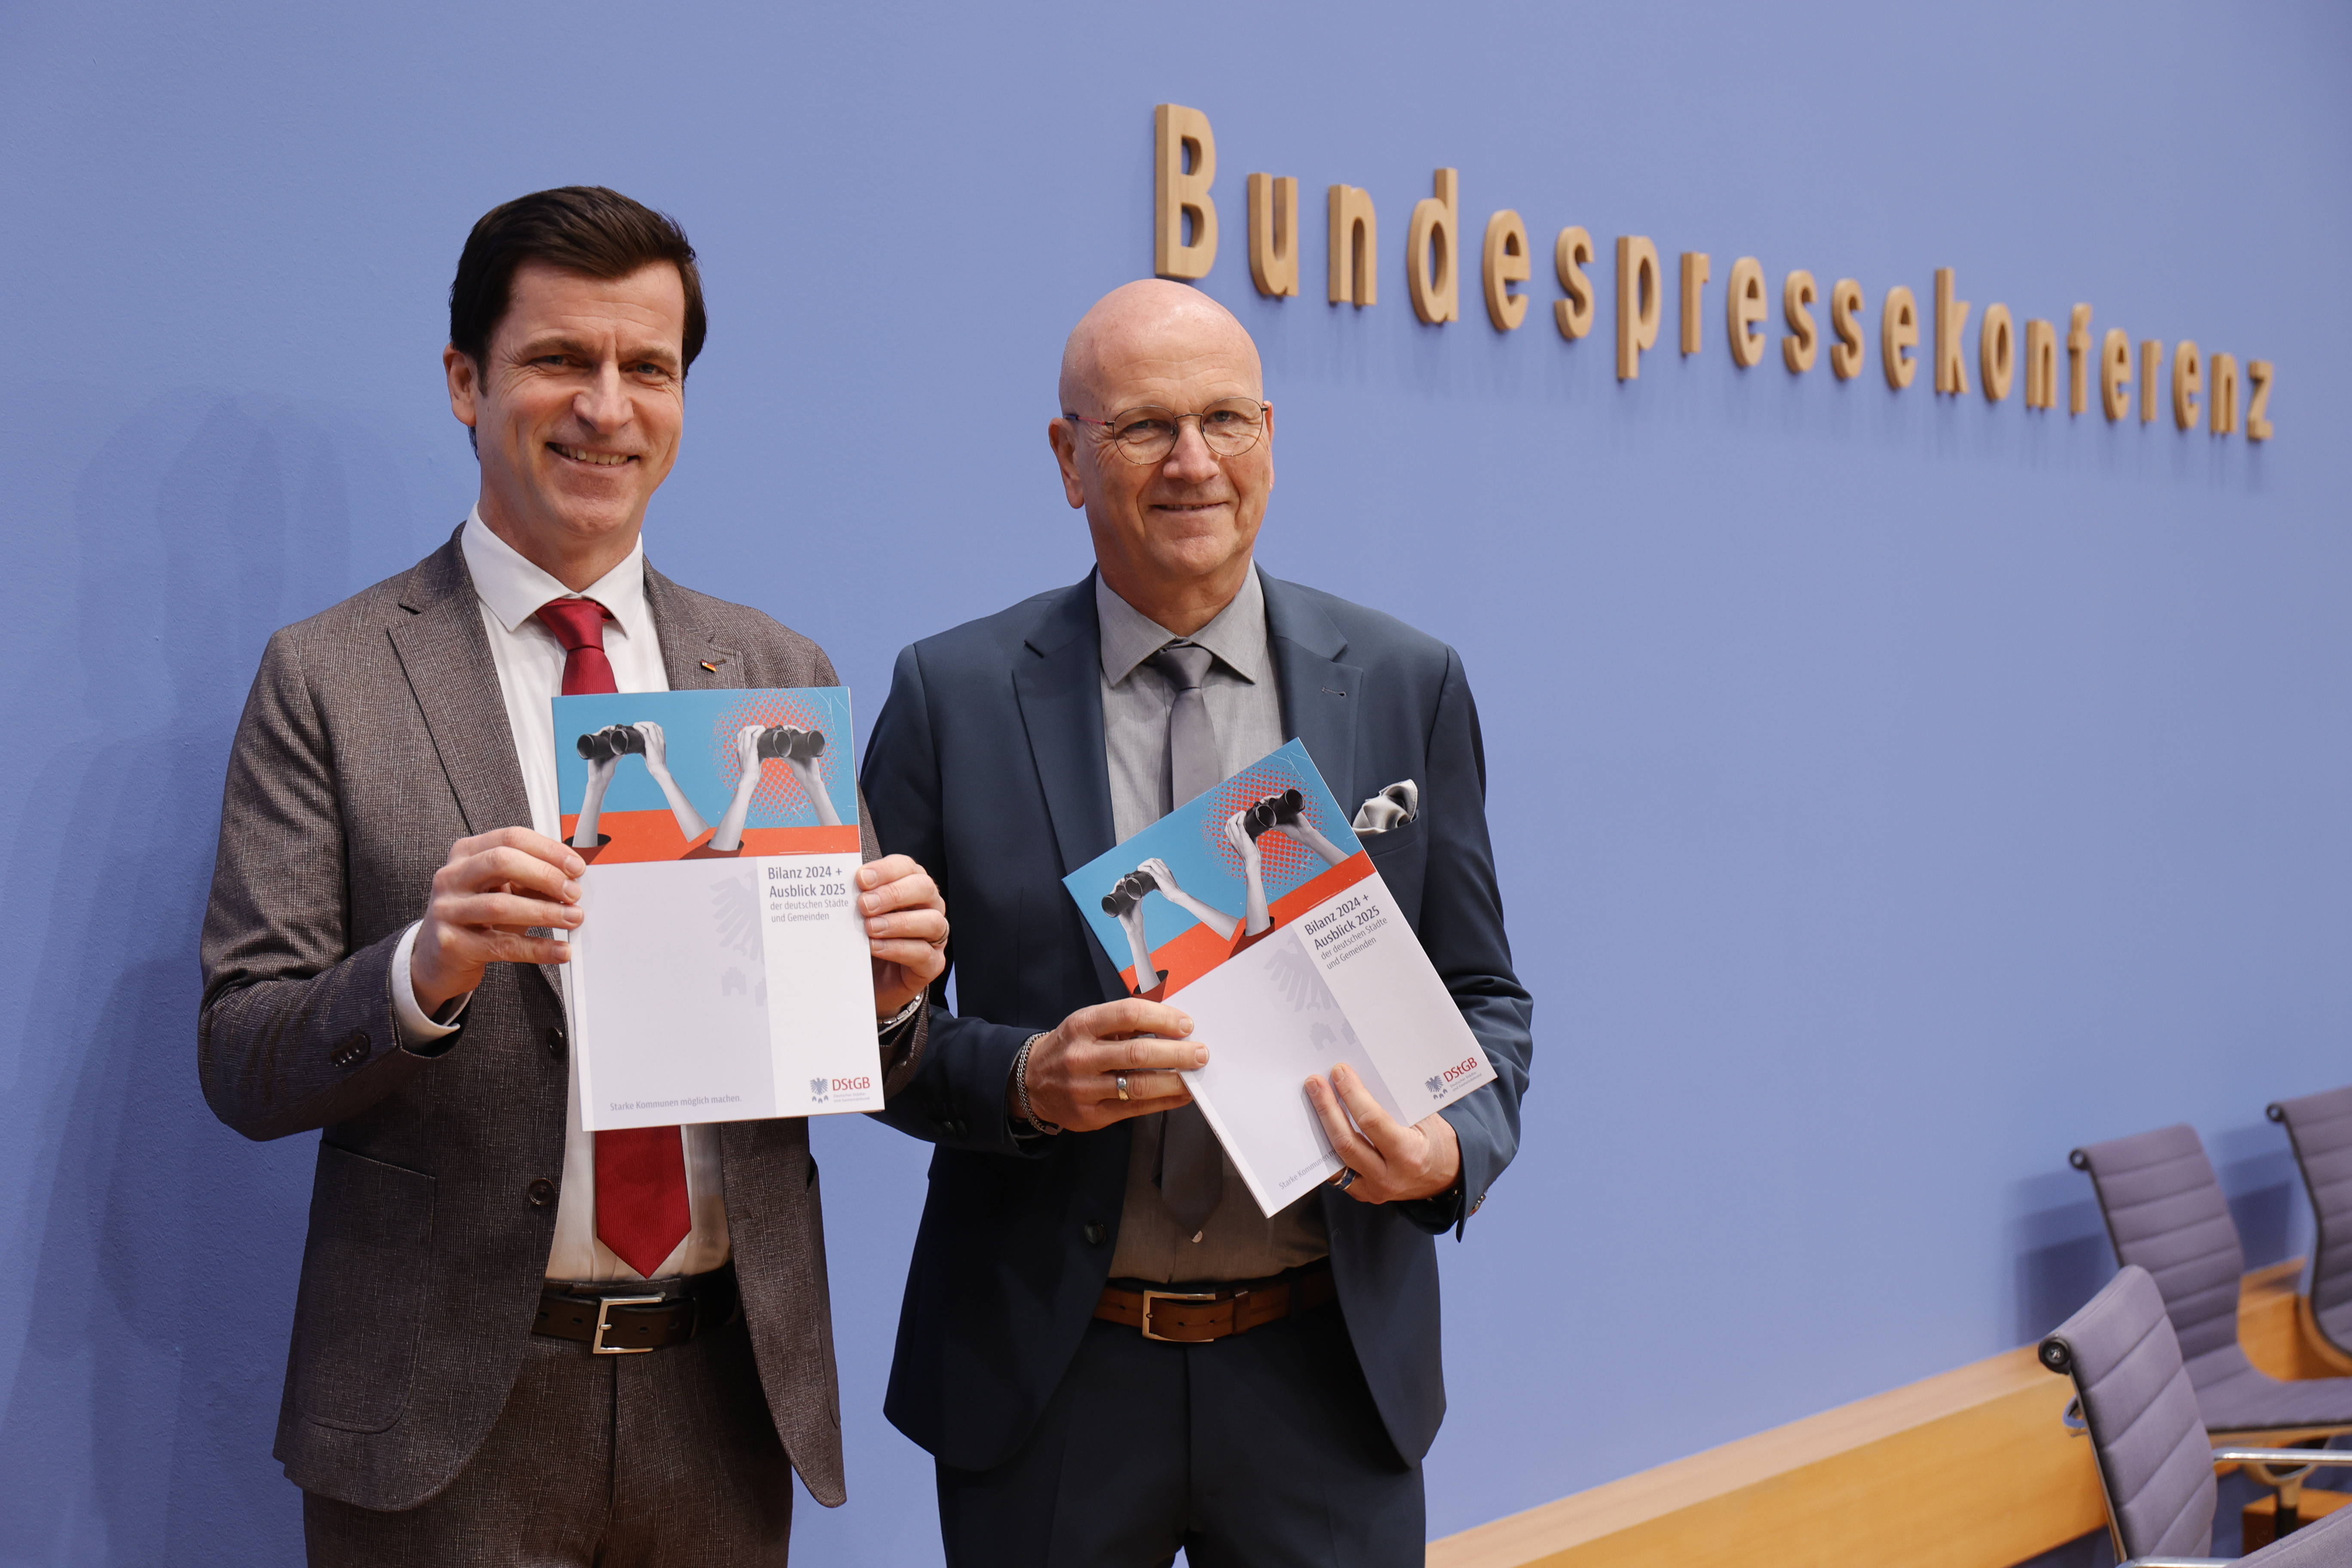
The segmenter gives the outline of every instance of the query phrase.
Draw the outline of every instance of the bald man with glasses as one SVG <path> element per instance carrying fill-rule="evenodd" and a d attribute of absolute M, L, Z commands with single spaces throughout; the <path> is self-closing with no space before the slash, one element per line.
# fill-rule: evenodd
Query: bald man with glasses
<path fill-rule="evenodd" d="M 1418 1565 L 1425 1535 L 1421 1463 L 1444 1414 L 1435 1236 L 1462 1229 L 1513 1153 L 1531 1047 L 1529 996 L 1513 974 L 1489 844 L 1479 723 L 1460 660 L 1449 647 L 1385 616 L 1258 572 L 1252 555 L 1273 482 L 1274 419 L 1255 346 L 1237 320 L 1194 289 L 1151 279 L 1107 295 L 1070 335 L 1050 437 L 1068 505 L 1085 510 L 1097 563 L 1087 579 L 904 649 L 862 780 L 883 845 L 931 867 L 949 902 L 957 1014 L 936 988 L 929 1055 L 884 1120 L 938 1145 L 903 1308 L 887 1413 L 936 1458 L 942 1534 L 954 1568 L 1167 1564 L 1181 1547 L 1194 1568 L 1244 1564 Z M 1348 1170 L 1268 1219 L 1212 1137 L 1181 1076 L 1219 1047 L 1192 1035 L 1181 996 L 1130 995 L 1059 879 L 1292 737 L 1302 740 L 1339 800 L 1365 799 L 1358 831 L 1498 1073 L 1498 1080 L 1414 1126 L 1395 1122 L 1342 1068 L 1302 1086 Z"/>

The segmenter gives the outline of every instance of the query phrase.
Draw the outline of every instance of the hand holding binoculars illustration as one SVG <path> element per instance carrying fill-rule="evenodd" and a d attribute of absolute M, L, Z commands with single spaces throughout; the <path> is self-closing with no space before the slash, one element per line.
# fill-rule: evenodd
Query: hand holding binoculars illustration
<path fill-rule="evenodd" d="M 803 730 L 792 726 L 779 726 L 766 729 L 756 739 L 756 748 L 759 758 L 800 762 L 813 761 L 823 754 L 826 745 L 826 739 L 823 731 L 814 729 Z"/>
<path fill-rule="evenodd" d="M 577 754 L 592 763 L 614 760 L 627 754 L 644 754 L 646 751 L 646 737 L 635 726 L 615 724 L 577 737 Z"/>
<path fill-rule="evenodd" d="M 815 811 L 820 825 L 831 826 L 843 825 L 817 764 L 827 745 L 824 731 L 812 728 L 749 724 L 738 731 L 736 749 L 742 768 L 732 802 L 709 841 L 711 850 L 730 854 L 740 849 L 751 803 L 758 792 L 764 765 L 770 759 L 784 762 Z"/>
<path fill-rule="evenodd" d="M 677 784 L 667 765 L 665 735 L 660 724 L 648 720 L 632 723 L 609 725 L 576 738 L 576 752 L 589 763 L 588 777 L 572 843 L 577 848 L 595 848 L 602 840 L 599 832 L 602 803 L 622 757 L 640 755 L 670 808 L 683 838 L 690 844 L 708 826 Z"/>
<path fill-rule="evenodd" d="M 1151 878 L 1139 869 L 1122 876 L 1102 900 L 1104 912 L 1119 918 L 1139 905 L 1145 895 L 1153 890 L 1157 885 Z"/>
<path fill-rule="evenodd" d="M 1230 938 L 1237 922 L 1234 917 L 1208 904 L 1183 889 L 1166 860 L 1157 858 L 1147 858 L 1118 883 L 1103 901 L 1104 910 L 1116 917 L 1123 916 L 1128 909 L 1139 905 L 1146 895 L 1154 890 L 1223 938 Z"/>
<path fill-rule="evenodd" d="M 1129 942 L 1134 970 L 1133 994 L 1142 995 L 1151 992 L 1164 981 L 1165 975 L 1156 968 L 1148 943 L 1140 900 L 1156 886 L 1150 878 L 1137 871 L 1122 877 L 1102 901 L 1104 910 L 1117 919 Z"/>
<path fill-rule="evenodd" d="M 1339 866 L 1347 857 L 1305 817 L 1303 791 L 1294 787 L 1278 795 L 1263 798 L 1239 816 L 1249 838 L 1254 841 L 1268 831 L 1279 831 L 1313 850 L 1330 866 Z"/>
<path fill-rule="evenodd" d="M 1304 796 L 1300 790 L 1294 788 L 1280 795 L 1261 799 L 1244 813 L 1245 830 L 1253 840 L 1276 827 L 1286 828 L 1299 825 L 1303 819 Z"/>

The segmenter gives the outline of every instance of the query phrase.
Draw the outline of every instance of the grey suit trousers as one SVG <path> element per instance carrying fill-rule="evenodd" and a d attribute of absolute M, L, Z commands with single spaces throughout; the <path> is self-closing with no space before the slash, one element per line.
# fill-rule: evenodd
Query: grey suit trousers
<path fill-rule="evenodd" d="M 746 1326 L 740 1321 L 684 1343 L 637 1355 L 595 1355 L 575 1342 L 533 1336 L 505 1408 L 473 1458 L 446 1489 L 414 1509 L 382 1512 L 306 1492 L 303 1514 L 311 1568 L 780 1568 L 788 1560 L 793 1472 L 765 1402 Z"/>

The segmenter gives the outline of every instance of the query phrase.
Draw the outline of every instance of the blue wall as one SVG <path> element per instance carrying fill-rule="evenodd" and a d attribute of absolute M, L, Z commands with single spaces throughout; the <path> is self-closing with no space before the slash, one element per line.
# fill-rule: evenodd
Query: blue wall
<path fill-rule="evenodd" d="M 497 200 L 558 182 L 604 181 L 678 214 L 706 256 L 714 331 L 692 383 L 690 441 L 648 529 L 667 571 L 770 609 L 828 644 L 871 714 L 899 643 L 1083 573 L 1085 534 L 1060 500 L 1043 439 L 1061 334 L 1093 297 L 1150 266 L 1150 107 L 1182 101 L 1214 120 L 1228 247 L 1206 286 L 1258 332 L 1282 423 L 1267 566 L 1402 615 L 1460 647 L 1484 700 L 1497 843 L 1541 1039 L 1523 1156 L 1446 1266 L 1452 1416 L 1430 1464 L 1432 1531 L 1442 1533 L 2021 1342 L 2078 1303 L 2111 1267 L 2068 1146 L 2184 1118 L 2206 1133 L 2259 1261 L 2287 1255 L 2304 1221 L 2265 1099 L 2352 1081 L 2347 623 L 2352 17 L 2338 5 L 1984 5 L 1933 21 L 1868 5 L 1329 8 L 477 5 L 218 7 L 45 2 L 0 9 L 0 255 L 11 372 L 0 384 L 0 666 L 10 672 L 0 1017 L 0 1563 L 293 1563 L 297 1501 L 268 1458 L 312 1141 L 252 1147 L 211 1121 L 194 1084 L 194 953 L 227 738 L 265 635 L 422 556 L 465 512 L 474 471 L 439 384 L 445 288 L 467 225 Z M 2058 321 L 2080 299 L 2106 324 L 2278 362 L 2271 447 L 1885 387 L 1884 381 L 1734 369 L 1723 349 L 1719 283 L 1739 254 L 1884 289 L 1957 267 L 1961 297 Z M 1465 219 L 1517 206 L 1544 255 L 1565 223 L 1714 254 L 1706 355 L 1614 382 L 1606 332 L 1570 346 L 1536 312 L 1519 333 L 1413 321 L 1401 265 L 1406 215 L 1440 163 L 1461 168 Z M 824 1122 L 853 1502 L 801 1515 L 806 1562 L 932 1562 L 927 1463 L 877 1413 L 925 1151 L 882 1128 Z M 1307 299 L 1258 300 L 1242 251 L 1243 174 L 1294 174 L 1307 195 Z M 1322 185 L 1363 184 L 1381 205 L 1382 303 L 1361 314 L 1319 301 Z"/>

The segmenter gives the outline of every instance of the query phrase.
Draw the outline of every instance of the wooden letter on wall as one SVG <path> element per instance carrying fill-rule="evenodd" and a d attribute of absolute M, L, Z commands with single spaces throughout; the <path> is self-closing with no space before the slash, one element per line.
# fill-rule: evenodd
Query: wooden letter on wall
<path fill-rule="evenodd" d="M 2088 374 L 2091 347 L 2090 328 L 2092 309 L 2088 304 L 2078 303 L 2072 308 L 2066 342 L 2069 371 L 2069 414 L 2079 416 L 2086 410 L 2088 404 Z"/>
<path fill-rule="evenodd" d="M 1595 321 L 1595 291 L 1582 268 L 1594 260 L 1595 253 L 1589 231 L 1579 226 L 1569 226 L 1560 231 L 1555 245 L 1555 268 L 1558 279 L 1568 298 L 1554 303 L 1555 322 L 1562 337 L 1572 342 L 1589 333 Z"/>
<path fill-rule="evenodd" d="M 2171 399 L 2176 426 L 2184 432 L 2195 428 L 2202 414 L 2197 396 L 2202 386 L 2202 361 L 2194 341 L 2183 340 L 2176 345 L 2173 356 L 2171 382 Z"/>
<path fill-rule="evenodd" d="M 2054 409 L 2056 399 L 2056 336 L 2054 324 L 2047 320 L 2028 319 L 2024 337 L 2025 375 L 2024 405 L 2030 409 Z"/>
<path fill-rule="evenodd" d="M 2143 340 L 2140 345 L 2140 420 L 2144 425 L 2153 423 L 2158 416 L 2158 385 L 2162 363 L 2162 345 L 2158 340 Z"/>
<path fill-rule="evenodd" d="M 1818 353 L 1818 332 L 1809 308 L 1818 298 L 1815 280 L 1808 269 L 1793 269 L 1783 281 L 1783 316 L 1789 331 L 1780 343 L 1785 367 L 1792 374 L 1807 373 L 1815 363 Z"/>
<path fill-rule="evenodd" d="M 2273 376 L 2273 362 L 2251 359 L 2247 365 L 2251 395 L 2246 416 L 2246 438 L 2250 441 L 2266 441 L 2274 434 L 2273 424 L 2267 416 L 2267 405 Z"/>
<path fill-rule="evenodd" d="M 1851 380 L 1860 374 L 1865 358 L 1865 342 L 1858 319 L 1864 306 L 1864 293 L 1856 280 L 1846 278 L 1834 284 L 1831 295 L 1832 327 L 1837 341 L 1830 350 L 1831 369 L 1839 380 Z"/>
<path fill-rule="evenodd" d="M 1962 331 L 1971 304 L 1954 299 L 1955 271 L 1948 268 L 1936 270 L 1934 283 L 1934 307 L 1936 343 L 1934 389 L 1937 393 L 1962 395 L 1969 390 L 1964 360 L 1961 352 Z"/>
<path fill-rule="evenodd" d="M 1416 314 L 1425 323 L 1437 324 L 1459 319 L 1459 261 L 1458 174 L 1454 168 L 1440 168 L 1433 173 L 1433 196 L 1416 203 L 1409 222 L 1407 268 L 1410 298 Z"/>
<path fill-rule="evenodd" d="M 1514 331 L 1522 324 L 1528 307 L 1527 296 L 1511 292 L 1510 284 L 1527 281 L 1532 274 L 1527 230 L 1517 212 L 1507 209 L 1492 215 L 1486 226 L 1482 249 L 1482 276 L 1486 305 L 1490 321 L 1497 331 Z"/>
<path fill-rule="evenodd" d="M 1216 166 L 1213 137 L 1207 117 L 1197 110 L 1171 103 L 1155 107 L 1155 207 L 1154 272 L 1161 278 L 1193 280 L 1208 275 L 1215 259 L 1218 236 L 1215 208 L 1210 194 Z M 1186 218 L 1191 220 L 1191 240 L 1185 240 Z"/>
<path fill-rule="evenodd" d="M 2014 330 L 2011 316 L 2004 303 L 1990 304 L 1982 317 L 1979 331 L 1979 372 L 1984 395 L 1989 402 L 1997 403 L 2006 400 L 2012 387 L 2015 357 Z"/>
<path fill-rule="evenodd" d="M 2235 434 L 2238 426 L 2238 388 L 2237 365 L 2233 355 L 2226 353 L 2216 353 L 2210 357 L 2208 367 L 2208 385 L 2209 427 L 2215 437 Z"/>
<path fill-rule="evenodd" d="M 1293 177 L 1276 177 L 1255 172 L 1247 176 L 1248 244 L 1252 279 L 1260 294 L 1277 298 L 1299 294 L 1297 180 Z"/>
<path fill-rule="evenodd" d="M 1679 256 L 1679 352 L 1685 356 L 1699 353 L 1702 344 L 1701 303 L 1704 287 L 1711 276 L 1711 258 L 1706 253 L 1685 251 Z"/>
<path fill-rule="evenodd" d="M 1731 357 L 1739 368 L 1751 368 L 1761 362 L 1767 344 L 1764 333 L 1758 329 L 1769 314 L 1763 270 L 1756 258 L 1744 256 L 1734 262 L 1727 281 L 1727 324 Z"/>
<path fill-rule="evenodd" d="M 1899 391 L 1910 384 L 1916 374 L 1916 362 L 1907 352 L 1918 342 L 1918 326 L 1915 296 L 1906 285 L 1891 288 L 1883 307 L 1881 335 L 1883 368 L 1889 388 Z"/>
<path fill-rule="evenodd" d="M 2132 367 L 2131 344 L 2127 333 L 2121 329 L 2110 328 L 2104 335 L 2101 353 L 2101 395 L 2103 412 L 2110 422 L 2119 421 L 2126 416 L 2130 407 L 2129 389 Z"/>
<path fill-rule="evenodd" d="M 1377 254 L 1377 226 L 1373 204 L 1367 190 L 1340 184 L 1328 187 L 1328 299 L 1332 305 L 1348 301 L 1360 308 L 1376 303 Z"/>
<path fill-rule="evenodd" d="M 1638 378 L 1641 354 L 1656 342 L 1662 310 L 1662 293 L 1657 251 L 1647 237 L 1621 236 L 1616 242 L 1617 298 L 1617 377 L 1622 381 Z"/>

